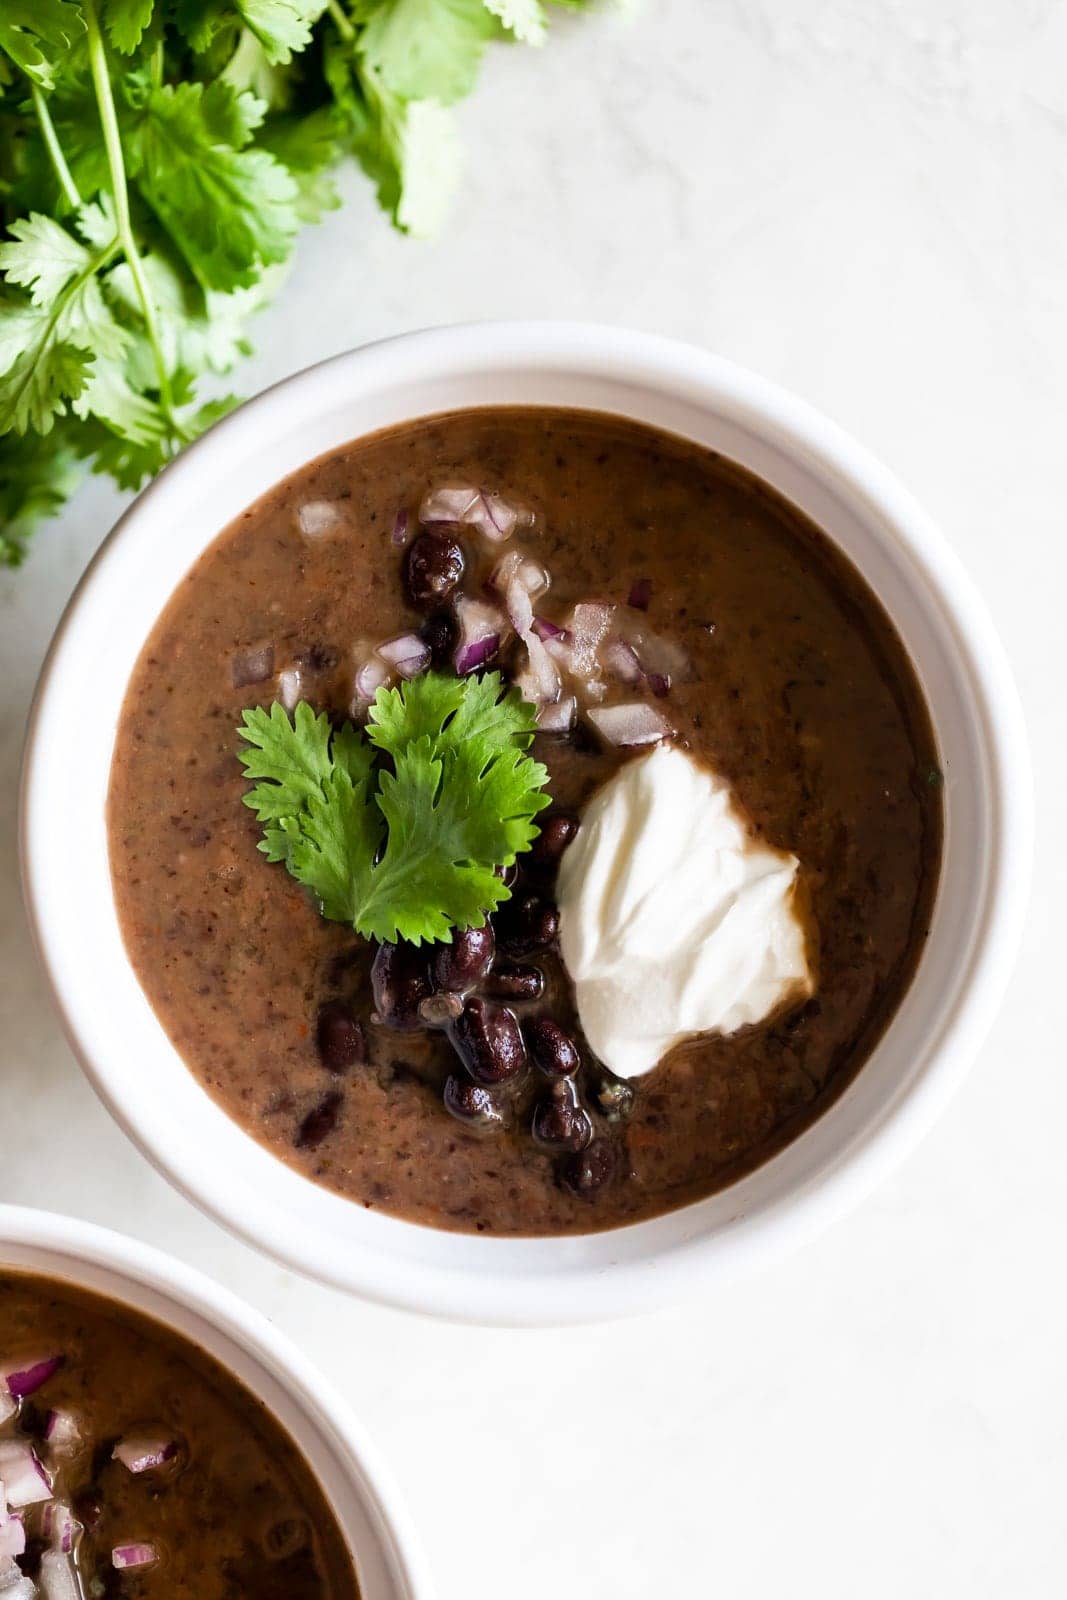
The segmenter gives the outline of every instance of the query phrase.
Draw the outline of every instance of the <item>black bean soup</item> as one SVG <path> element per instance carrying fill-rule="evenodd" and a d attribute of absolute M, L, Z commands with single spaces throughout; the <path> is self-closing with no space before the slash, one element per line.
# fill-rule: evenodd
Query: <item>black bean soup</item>
<path fill-rule="evenodd" d="M 152 1319 L 93 1293 L 51 1279 L 0 1271 L 0 1592 L 6 1600 L 134 1600 L 358 1600 L 357 1579 L 342 1535 L 318 1484 L 291 1439 L 255 1396 L 205 1352 Z"/>
<path fill-rule="evenodd" d="M 865 582 L 820 531 L 765 485 L 711 451 L 615 417 L 562 410 L 500 408 L 437 416 L 362 439 L 312 463 L 275 488 L 225 530 L 189 572 L 152 631 L 130 682 L 114 756 L 108 813 L 114 886 L 128 952 L 151 1003 L 189 1068 L 238 1123 L 296 1169 L 361 1204 L 434 1226 L 502 1235 L 580 1233 L 647 1218 L 723 1187 L 768 1158 L 811 1122 L 864 1064 L 911 980 L 927 931 L 939 868 L 942 804 L 934 738 L 916 677 L 893 626 Z M 305 699 L 337 720 L 362 716 L 377 687 L 430 668 L 465 674 L 499 668 L 542 706 L 532 753 L 549 767 L 552 803 L 535 846 L 509 874 L 513 895 L 487 926 L 435 947 L 373 946 L 320 916 L 308 893 L 256 850 L 260 828 L 246 806 L 235 731 L 244 707 Z M 558 951 L 554 877 L 591 794 L 661 737 L 672 739 L 727 779 L 755 828 L 796 857 L 818 974 L 814 996 L 735 1034 L 686 1039 L 644 1077 L 623 1083 L 596 1060 L 584 1039 Z"/>

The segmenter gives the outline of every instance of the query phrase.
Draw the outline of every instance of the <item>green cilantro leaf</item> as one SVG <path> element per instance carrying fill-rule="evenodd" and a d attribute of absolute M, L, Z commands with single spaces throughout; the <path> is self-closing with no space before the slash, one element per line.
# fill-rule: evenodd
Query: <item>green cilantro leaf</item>
<path fill-rule="evenodd" d="M 155 0 L 105 0 L 104 21 L 108 36 L 114 48 L 124 55 L 131 55 L 140 44 L 142 37 L 152 18 Z"/>
<path fill-rule="evenodd" d="M 479 926 L 510 895 L 497 869 L 510 864 L 538 835 L 534 818 L 548 804 L 546 768 L 525 753 L 535 725 L 535 711 L 494 674 L 463 680 L 430 673 L 395 690 L 378 692 L 365 733 L 346 725 L 333 732 L 325 714 L 315 715 L 305 701 L 297 705 L 292 721 L 279 705 L 245 711 L 240 736 L 249 746 L 239 757 L 254 785 L 244 798 L 265 828 L 260 849 L 312 891 L 326 917 L 350 923 L 363 936 L 380 940 L 448 941 L 453 927 Z M 389 755 L 391 768 L 374 764 L 377 752 Z"/>
<path fill-rule="evenodd" d="M 262 103 L 249 93 L 236 93 L 228 83 L 217 81 L 207 86 L 197 83 L 166 85 L 150 90 L 130 142 L 130 168 L 139 189 L 201 285 L 207 290 L 228 291 L 253 285 L 263 266 L 286 259 L 298 228 L 296 183 L 286 168 L 264 150 L 244 148 L 262 117 Z"/>
<path fill-rule="evenodd" d="M 427 736 L 433 740 L 435 754 L 459 750 L 472 741 L 489 750 L 503 750 L 514 745 L 526 749 L 536 730 L 536 710 L 514 687 L 506 690 L 500 672 L 490 672 L 481 677 L 458 678 L 432 672 L 407 682 L 402 688 L 378 690 L 366 732 L 374 745 L 396 757 L 407 744 Z"/>
<path fill-rule="evenodd" d="M 388 91 L 408 101 L 434 100 L 448 105 L 471 93 L 485 46 L 496 32 L 496 21 L 481 0 L 385 0 L 375 8 L 360 37 L 360 57 Z"/>
<path fill-rule="evenodd" d="M 84 31 L 84 24 L 79 7 L 73 0 L 4 0 L 0 10 L 0 49 L 39 88 L 50 91 L 55 88 L 64 55 Z"/>

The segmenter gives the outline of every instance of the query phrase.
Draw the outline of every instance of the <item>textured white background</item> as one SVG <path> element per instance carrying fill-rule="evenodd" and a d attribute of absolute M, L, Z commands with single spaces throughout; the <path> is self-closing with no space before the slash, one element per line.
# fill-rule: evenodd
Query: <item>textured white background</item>
<path fill-rule="evenodd" d="M 1067 442 L 1067 4 L 1045 0 L 648 0 L 643 16 L 560 25 L 548 53 L 498 50 L 463 121 L 471 160 L 447 233 L 431 246 L 391 237 L 353 176 L 345 209 L 304 240 L 284 299 L 257 327 L 259 355 L 239 376 L 248 391 L 343 347 L 411 326 L 470 317 L 553 314 L 614 320 L 695 339 L 798 389 L 885 457 L 942 521 L 991 603 L 1018 673 L 1036 754 L 1041 857 L 1025 952 L 1000 1023 L 951 1113 L 888 1187 L 799 1258 L 720 1297 L 626 1326 L 541 1334 L 458 1330 L 364 1307 L 299 1282 L 226 1237 L 165 1187 L 106 1118 L 62 1043 L 27 941 L 15 874 L 14 817 L 17 757 L 33 679 L 57 615 L 120 501 L 100 482 L 86 488 L 17 578 L 0 580 L 0 1039 L 2 1047 L 0 1198 L 64 1208 L 136 1233 L 219 1275 L 274 1317 L 339 1381 L 386 1450 L 423 1532 L 444 1600 L 673 1600 L 677 1597 L 815 1600 L 1051 1600 L 1067 1591 L 1067 1325 L 1063 1238 L 1067 1207 L 1067 1050 L 1063 1047 L 1066 541 L 1063 464 Z"/>

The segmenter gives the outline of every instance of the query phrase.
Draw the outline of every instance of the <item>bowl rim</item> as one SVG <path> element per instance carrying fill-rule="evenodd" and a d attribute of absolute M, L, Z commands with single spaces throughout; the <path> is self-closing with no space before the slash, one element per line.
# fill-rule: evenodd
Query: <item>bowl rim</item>
<path fill-rule="evenodd" d="M 1034 827 L 1029 757 L 1022 712 L 1008 663 L 985 604 L 953 550 L 919 504 L 865 448 L 807 403 L 767 380 L 691 344 L 598 324 L 558 322 L 466 323 L 393 336 L 331 358 L 276 384 L 222 420 L 141 492 L 106 538 L 71 597 L 42 669 L 27 730 L 20 808 L 21 862 L 30 925 L 68 1038 L 89 1078 L 117 1121 L 167 1179 L 203 1210 L 249 1242 L 298 1271 L 385 1304 L 461 1320 L 520 1326 L 586 1321 L 640 1312 L 681 1298 L 711 1275 L 722 1278 L 798 1246 L 860 1200 L 920 1140 L 961 1081 L 995 1016 L 1013 966 L 1028 903 Z M 563 368 L 595 380 L 615 380 L 690 397 L 745 425 L 810 471 L 845 486 L 871 526 L 884 526 L 928 587 L 959 650 L 980 722 L 980 743 L 989 767 L 990 852 L 983 903 L 983 926 L 922 1070 L 846 1151 L 836 1153 L 784 1204 L 774 1201 L 729 1232 L 688 1237 L 642 1261 L 607 1258 L 525 1285 L 513 1275 L 504 1294 L 490 1271 L 441 1267 L 414 1272 L 371 1258 L 338 1260 L 315 1242 L 278 1237 L 268 1216 L 250 1213 L 214 1174 L 186 1172 L 130 1113 L 105 1063 L 85 1049 L 58 974 L 58 939 L 39 903 L 34 825 L 38 768 L 52 701 L 61 695 L 72 619 L 91 603 L 117 549 L 140 537 L 176 484 L 216 460 L 239 433 L 277 420 L 281 406 L 314 409 L 314 397 L 375 393 L 391 358 L 411 364 L 417 354 L 433 372 L 451 376 Z M 655 1220 L 581 1238 L 601 1241 L 655 1226 Z M 487 1237 L 477 1243 L 498 1250 L 506 1242 Z M 507 1240 L 509 1245 L 540 1244 L 540 1240 Z"/>
<path fill-rule="evenodd" d="M 33 1207 L 0 1203 L 0 1270 L 28 1271 L 78 1284 L 125 1305 L 121 1289 L 110 1293 L 55 1265 L 55 1258 L 68 1258 L 143 1289 L 236 1343 L 256 1367 L 264 1369 L 285 1393 L 341 1469 L 377 1534 L 381 1562 L 395 1600 L 435 1600 L 436 1590 L 421 1543 L 398 1488 L 373 1439 L 343 1397 L 289 1336 L 281 1332 L 257 1309 L 211 1277 L 174 1256 L 129 1235 L 70 1215 Z M 341 1512 L 332 1508 L 358 1571 L 360 1553 Z M 10 1249 L 27 1251 L 45 1258 L 40 1268 L 11 1263 Z M 162 1322 L 160 1313 L 133 1306 L 151 1320 Z M 261 1400 L 254 1380 L 236 1375 Z M 179 1336 L 197 1342 L 187 1328 L 176 1327 Z M 300 1444 L 296 1445 L 315 1473 L 315 1466 Z M 223 1355 L 208 1350 L 226 1366 Z"/>

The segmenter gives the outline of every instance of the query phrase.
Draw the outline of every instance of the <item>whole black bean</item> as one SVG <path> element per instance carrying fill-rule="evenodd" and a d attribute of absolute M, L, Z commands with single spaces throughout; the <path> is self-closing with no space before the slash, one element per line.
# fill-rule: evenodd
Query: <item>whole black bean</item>
<path fill-rule="evenodd" d="M 294 1142 L 297 1148 L 306 1149 L 317 1149 L 335 1128 L 343 1097 L 339 1091 L 332 1091 L 324 1096 L 314 1108 L 305 1116 L 298 1129 Z"/>
<path fill-rule="evenodd" d="M 436 669 L 443 669 L 449 666 L 457 635 L 455 620 L 449 611 L 439 611 L 430 616 L 419 630 L 419 637 L 431 651 L 431 665 Z"/>
<path fill-rule="evenodd" d="M 508 901 L 494 917 L 498 947 L 509 955 L 521 957 L 538 953 L 548 948 L 557 938 L 559 926 L 559 914 L 555 905 L 539 896 L 532 895 Z"/>
<path fill-rule="evenodd" d="M 484 992 L 492 998 L 507 1000 L 536 1001 L 542 996 L 545 986 L 545 974 L 539 967 L 506 961 L 496 961 L 483 984 Z"/>
<path fill-rule="evenodd" d="M 594 1085 L 593 1097 L 598 1108 L 610 1121 L 619 1121 L 628 1117 L 632 1111 L 636 1092 L 630 1084 L 604 1069 Z"/>
<path fill-rule="evenodd" d="M 526 1053 L 521 1031 L 514 1013 L 505 1007 L 496 1006 L 479 997 L 471 997 L 449 1031 L 453 1045 L 471 1076 L 478 1083 L 490 1085 L 502 1082 L 517 1075 L 526 1064 Z"/>
<path fill-rule="evenodd" d="M 552 1077 L 568 1077 L 577 1072 L 580 1065 L 579 1050 L 571 1037 L 552 1018 L 538 1017 L 527 1021 L 524 1031 L 529 1054 L 537 1067 Z"/>
<path fill-rule="evenodd" d="M 465 563 L 462 547 L 456 537 L 442 532 L 424 532 L 418 536 L 408 549 L 405 559 L 404 574 L 408 597 L 415 608 L 424 611 L 434 610 L 451 595 L 464 575 Z"/>
<path fill-rule="evenodd" d="M 396 1030 L 413 1031 L 424 1025 L 419 1010 L 422 1001 L 433 993 L 425 952 L 407 943 L 392 944 L 384 941 L 377 950 L 371 969 L 372 988 L 377 1016 L 384 1025 Z"/>
<path fill-rule="evenodd" d="M 470 1077 L 453 1074 L 446 1081 L 443 1093 L 443 1105 L 454 1117 L 465 1123 L 481 1126 L 499 1125 L 503 1120 L 501 1111 L 486 1088 L 471 1081 Z"/>
<path fill-rule="evenodd" d="M 321 1064 L 331 1073 L 341 1074 L 354 1065 L 366 1061 L 366 1044 L 363 1028 L 348 1003 L 342 1000 L 332 1000 L 322 1005 L 319 1010 L 316 1028 L 316 1043 Z"/>
<path fill-rule="evenodd" d="M 477 986 L 491 967 L 495 953 L 495 939 L 492 926 L 488 922 L 480 929 L 454 930 L 451 944 L 438 946 L 433 963 L 433 977 L 438 988 L 448 991 L 463 991 Z"/>
<path fill-rule="evenodd" d="M 578 818 L 569 812 L 553 811 L 539 821 L 540 833 L 531 846 L 526 858 L 530 871 L 545 876 L 553 875 L 557 871 L 561 858 L 578 831 Z"/>
<path fill-rule="evenodd" d="M 534 1140 L 546 1148 L 558 1151 L 581 1152 L 593 1138 L 593 1129 L 590 1117 L 580 1103 L 575 1086 L 570 1079 L 562 1078 L 553 1083 L 545 1096 L 540 1099 L 534 1109 L 531 1129 Z"/>
<path fill-rule="evenodd" d="M 561 1180 L 580 1198 L 591 1199 L 614 1178 L 617 1166 L 616 1153 L 611 1141 L 598 1137 L 586 1149 L 566 1160 L 560 1170 Z"/>

